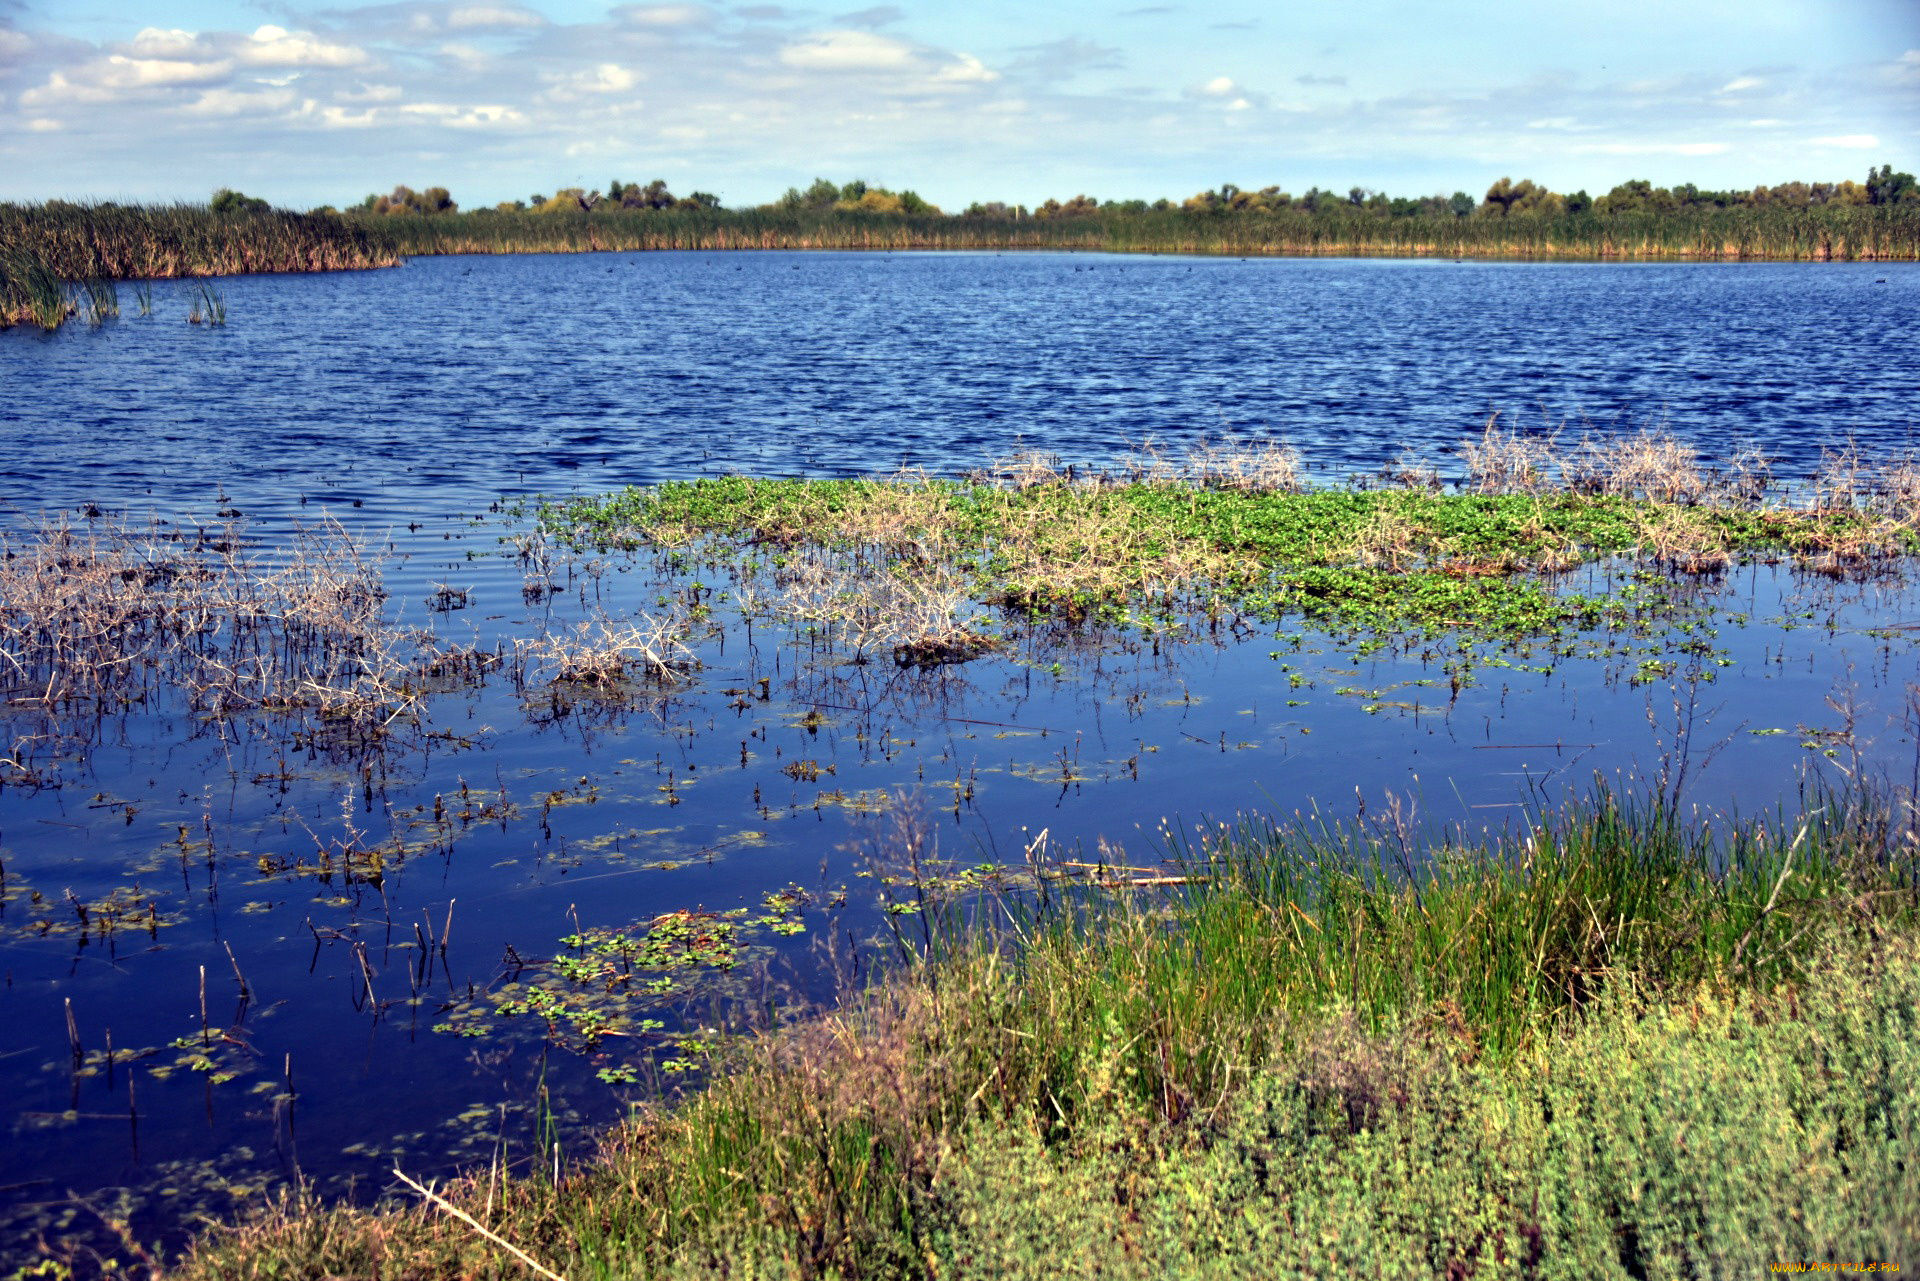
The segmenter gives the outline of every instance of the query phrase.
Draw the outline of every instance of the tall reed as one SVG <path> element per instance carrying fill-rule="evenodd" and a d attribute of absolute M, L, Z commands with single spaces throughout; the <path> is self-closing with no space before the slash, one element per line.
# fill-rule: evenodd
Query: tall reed
<path fill-rule="evenodd" d="M 1387 217 L 1359 209 L 1232 214 L 1184 211 L 1104 212 L 1051 220 L 889 215 L 826 211 L 672 209 L 563 213 L 480 213 L 363 220 L 400 255 L 675 249 L 1053 249 L 1236 254 L 1384 254 L 1388 255 L 1827 260 L 1920 258 L 1920 206 L 1836 207 L 1719 209 L 1603 216 L 1591 213 L 1503 218 Z"/>

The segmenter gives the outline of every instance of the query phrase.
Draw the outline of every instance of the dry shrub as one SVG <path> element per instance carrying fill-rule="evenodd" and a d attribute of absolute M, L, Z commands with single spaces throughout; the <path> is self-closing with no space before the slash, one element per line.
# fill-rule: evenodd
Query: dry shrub
<path fill-rule="evenodd" d="M 1203 440 L 1194 446 L 1187 456 L 1184 472 L 1186 480 L 1201 487 L 1260 493 L 1288 493 L 1300 491 L 1304 486 L 1302 458 L 1297 449 L 1285 443 L 1224 438 L 1214 441 Z"/>
<path fill-rule="evenodd" d="M 1374 511 L 1355 533 L 1341 560 L 1350 559 L 1361 566 L 1399 572 L 1412 567 L 1423 558 L 1423 540 L 1417 527 L 1402 513 L 1387 506 Z"/>
<path fill-rule="evenodd" d="M 1640 531 L 1642 552 L 1661 564 L 1680 572 L 1692 574 L 1716 573 L 1726 569 L 1732 560 L 1732 551 L 1725 533 L 1712 525 L 1708 517 L 1699 512 L 1683 508 L 1666 507 L 1654 509 L 1642 520 Z"/>
<path fill-rule="evenodd" d="M 1821 465 L 1813 481 L 1812 502 L 1817 511 L 1856 510 L 1864 506 L 1872 491 L 1872 466 L 1862 455 L 1856 442 L 1850 439 L 1843 448 L 1823 447 Z"/>
<path fill-rule="evenodd" d="M 1668 503 L 1696 503 L 1708 495 L 1710 486 L 1696 449 L 1666 430 L 1648 429 L 1631 436 L 1607 437 L 1584 436 L 1562 465 L 1565 484 L 1575 492 Z"/>
<path fill-rule="evenodd" d="M 868 487 L 834 519 L 835 532 L 855 544 L 872 548 L 884 556 L 924 564 L 941 558 L 951 540 L 954 521 L 952 492 L 924 471 L 916 469 L 902 471 Z"/>
<path fill-rule="evenodd" d="M 1430 463 L 1417 457 L 1411 450 L 1404 450 L 1396 458 L 1382 468 L 1378 476 L 1379 482 L 1386 487 L 1434 493 L 1442 492 L 1443 484 L 1438 469 Z"/>
<path fill-rule="evenodd" d="M 76 524 L 59 517 L 0 540 L 0 677 L 13 697 L 49 706 L 121 706 L 176 691 L 197 711 L 221 717 L 256 708 L 306 708 L 364 730 L 380 730 L 417 705 L 420 679 L 430 667 L 441 674 L 486 665 L 485 655 L 442 647 L 431 633 L 402 627 L 385 620 L 380 558 L 331 519 L 296 529 L 288 548 L 274 560 L 250 551 L 238 523 L 184 533 L 158 524 L 134 526 L 99 518 Z"/>
<path fill-rule="evenodd" d="M 1828 511 L 1858 511 L 1878 519 L 1891 528 L 1912 531 L 1920 521 L 1920 454 L 1909 451 L 1876 463 L 1863 457 L 1856 442 L 1849 441 L 1843 449 L 1823 449 L 1822 465 L 1813 482 L 1813 502 L 1816 509 Z"/>
<path fill-rule="evenodd" d="M 986 467 L 973 472 L 970 478 L 985 482 L 1003 484 L 1018 490 L 1037 486 L 1069 483 L 1074 477 L 1073 468 L 1063 468 L 1060 456 L 1045 450 L 1021 447 L 1009 454 L 991 460 Z"/>
<path fill-rule="evenodd" d="M 972 658 L 994 646 L 993 639 L 977 627 L 972 616 L 972 583 L 958 567 L 946 562 L 920 561 L 878 565 L 866 560 L 818 552 L 796 558 L 777 578 L 777 612 L 789 620 L 819 625 L 861 658 L 874 651 L 890 651 L 899 663 L 929 665 Z"/>
<path fill-rule="evenodd" d="M 1161 487 L 1184 485 L 1257 493 L 1293 493 L 1305 489 L 1305 466 L 1299 450 L 1284 442 L 1228 436 L 1201 440 L 1189 446 L 1184 454 L 1175 455 L 1151 439 L 1131 450 L 1121 461 L 1117 472 L 1127 483 Z"/>
<path fill-rule="evenodd" d="M 1486 494 L 1538 494 L 1551 488 L 1560 470 L 1557 431 L 1544 436 L 1526 434 L 1517 429 L 1500 426 L 1497 413 L 1489 417 L 1479 438 L 1466 440 L 1462 449 L 1469 485 L 1476 492 Z"/>
<path fill-rule="evenodd" d="M 695 666 L 694 656 L 684 641 L 685 623 L 671 617 L 641 614 L 621 621 L 601 612 L 565 631 L 518 642 L 520 652 L 548 679 L 557 683 L 609 688 L 637 675 L 641 679 L 668 683 Z"/>

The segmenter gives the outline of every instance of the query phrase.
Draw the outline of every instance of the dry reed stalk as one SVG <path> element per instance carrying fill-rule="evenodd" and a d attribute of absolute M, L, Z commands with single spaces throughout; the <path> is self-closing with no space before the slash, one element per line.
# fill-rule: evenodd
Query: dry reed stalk
<path fill-rule="evenodd" d="M 1709 478 L 1701 466 L 1697 449 L 1665 430 L 1648 428 L 1632 436 L 1606 437 L 1584 436 L 1562 463 L 1562 477 L 1567 487 L 1577 493 L 1602 495 L 1664 503 L 1695 503 L 1709 495 Z"/>
<path fill-rule="evenodd" d="M 976 627 L 971 615 L 972 582 L 959 569 L 948 563 L 928 561 L 879 566 L 826 553 L 801 556 L 779 576 L 777 613 L 790 620 L 824 627 L 857 656 L 888 649 L 901 664 L 952 661 L 976 655 L 994 643 Z"/>
<path fill-rule="evenodd" d="M 392 1174 L 436 1208 L 460 1221 L 490 1242 L 509 1252 L 513 1257 L 537 1274 L 553 1281 L 567 1281 L 562 1275 L 547 1268 L 517 1246 L 487 1228 L 471 1215 L 395 1167 Z"/>
<path fill-rule="evenodd" d="M 1229 438 L 1201 440 L 1189 452 L 1182 470 L 1184 479 L 1203 488 L 1213 488 L 1256 493 L 1292 493 L 1304 489 L 1304 472 L 1302 458 L 1298 450 L 1288 444 Z"/>
<path fill-rule="evenodd" d="M 440 646 L 430 633 L 402 628 L 385 619 L 380 559 L 331 519 L 299 529 L 275 560 L 249 550 L 243 526 L 232 523 L 184 533 L 160 525 L 134 526 L 98 518 L 78 525 L 61 516 L 0 539 L 0 688 L 48 707 L 126 705 L 159 693 L 179 693 L 195 711 L 222 717 L 257 708 L 308 709 L 362 734 L 374 734 L 417 706 L 423 673 L 445 676 L 484 665 L 483 656 Z"/>
<path fill-rule="evenodd" d="M 1469 483 L 1476 492 L 1494 494 L 1536 494 L 1548 490 L 1561 471 L 1558 449 L 1558 430 L 1543 436 L 1525 434 L 1517 429 L 1500 426 L 1500 414 L 1496 413 L 1489 417 L 1478 439 L 1469 439 L 1462 448 Z"/>
<path fill-rule="evenodd" d="M 615 685 L 637 672 L 641 679 L 665 683 L 673 680 L 696 665 L 694 655 L 684 642 L 685 622 L 672 617 L 639 614 L 628 620 L 617 620 L 601 612 L 564 633 L 546 635 L 519 643 L 520 652 L 540 666 L 549 680 L 560 683 L 604 687 Z"/>

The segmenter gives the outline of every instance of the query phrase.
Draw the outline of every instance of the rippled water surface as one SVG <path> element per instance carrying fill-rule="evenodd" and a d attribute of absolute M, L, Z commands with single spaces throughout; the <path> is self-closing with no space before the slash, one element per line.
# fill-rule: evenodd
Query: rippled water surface
<path fill-rule="evenodd" d="M 1492 411 L 1531 430 L 1664 424 L 1718 457 L 1738 442 L 1760 445 L 1790 483 L 1849 438 L 1876 456 L 1915 444 L 1920 271 L 1911 265 L 1606 265 L 995 255 L 757 253 L 439 259 L 384 272 L 227 280 L 228 326 L 189 327 L 184 287 L 156 284 L 153 314 L 62 333 L 0 333 L 0 525 L 19 530 L 38 513 L 124 513 L 173 534 L 227 522 L 261 556 L 281 556 L 295 522 L 335 515 L 379 557 L 390 617 L 496 653 L 580 618 L 701 605 L 713 613 L 690 638 L 700 666 L 668 692 L 639 699 L 576 698 L 502 672 L 427 700 L 423 725 L 379 753 L 354 752 L 272 714 L 214 722 L 166 699 L 52 716 L 15 683 L 0 717 L 0 755 L 33 768 L 0 775 L 0 1261 L 27 1259 L 37 1235 L 92 1231 L 96 1211 L 129 1217 L 143 1239 L 175 1244 L 200 1212 L 229 1213 L 296 1177 L 329 1194 L 377 1194 L 396 1161 L 416 1176 L 539 1153 L 545 1107 L 572 1155 L 590 1131 L 700 1058 L 681 1043 L 732 1009 L 831 993 L 826 945 L 856 957 L 883 933 L 868 857 L 902 821 L 920 823 L 959 866 L 1116 843 L 1139 862 L 1160 858 L 1159 826 L 1252 807 L 1363 818 L 1397 795 L 1433 822 L 1500 823 L 1603 777 L 1684 780 L 1693 800 L 1750 809 L 1791 801 L 1805 779 L 1912 768 L 1917 601 L 1903 582 L 1835 583 L 1764 564 L 1664 588 L 1693 599 L 1673 629 L 1493 651 L 1460 682 L 1459 637 L 1403 644 L 1230 618 L 1165 637 L 1016 625 L 1002 653 L 933 672 L 854 662 L 801 627 L 742 625 L 720 569 L 641 553 L 559 558 L 549 578 L 506 551 L 527 526 L 496 501 L 717 473 L 821 475 L 969 467 L 1024 444 L 1098 464 L 1139 443 L 1238 433 L 1291 440 L 1325 481 L 1372 473 L 1407 448 L 1443 466 Z M 679 973 L 674 991 L 623 995 L 599 1044 L 510 1008 L 573 934 L 744 907 L 737 969 Z M 348 850 L 386 852 L 373 876 L 328 863 Z"/>
<path fill-rule="evenodd" d="M 14 502 L 146 496 L 198 502 L 223 483 L 281 504 L 292 494 L 483 499 L 507 488 L 638 483 L 728 468 L 764 474 L 862 472 L 900 463 L 964 466 L 1025 440 L 1089 462 L 1146 437 L 1266 431 L 1293 440 L 1326 475 L 1372 469 L 1404 447 L 1450 447 L 1496 409 L 1535 427 L 1585 418 L 1609 427 L 1662 419 L 1703 444 L 1750 439 L 1802 472 L 1848 434 L 1876 447 L 1911 444 L 1919 422 L 1912 335 L 1920 325 L 1920 272 L 1911 264 L 1537 264 L 1385 260 L 1235 260 L 1087 255 L 655 254 L 418 259 L 403 269 L 316 277 L 249 277 L 224 283 L 232 322 L 219 331 L 187 326 L 184 288 L 157 285 L 154 317 L 42 336 L 0 335 L 1 495 Z"/>

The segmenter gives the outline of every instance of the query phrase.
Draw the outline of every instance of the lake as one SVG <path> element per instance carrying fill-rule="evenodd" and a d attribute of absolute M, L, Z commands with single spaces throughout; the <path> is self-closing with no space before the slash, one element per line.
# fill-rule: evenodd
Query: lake
<path fill-rule="evenodd" d="M 1603 778 L 1685 786 L 1688 801 L 1747 810 L 1791 802 L 1808 782 L 1913 768 L 1916 597 L 1904 580 L 1837 581 L 1762 562 L 1664 587 L 1680 599 L 1672 616 L 1596 638 L 1479 647 L 1465 681 L 1455 641 L 1399 642 L 1243 617 L 1157 636 L 1094 626 L 1022 625 L 1001 653 L 930 670 L 851 661 L 809 626 L 743 623 L 723 566 L 653 550 L 576 553 L 533 541 L 515 500 L 718 474 L 842 476 L 913 466 L 953 474 L 1024 447 L 1098 467 L 1151 440 L 1175 448 L 1222 435 L 1292 443 L 1321 484 L 1371 477 L 1407 450 L 1457 478 L 1461 447 L 1494 413 L 1526 433 L 1666 427 L 1714 458 L 1757 445 L 1790 492 L 1849 440 L 1873 457 L 1914 449 L 1920 420 L 1920 265 L 1602 264 L 767 252 L 432 259 L 384 272 L 223 280 L 229 324 L 190 327 L 185 285 L 157 282 L 152 314 L 57 333 L 0 333 L 0 525 L 18 533 L 49 512 L 80 529 L 161 521 L 143 547 L 228 544 L 282 567 L 297 526 L 329 518 L 363 544 L 389 619 L 493 657 L 597 615 L 694 608 L 696 670 L 636 697 L 576 696 L 501 669 L 453 675 L 417 706 L 425 721 L 376 752 L 268 711 L 215 718 L 175 697 L 45 708 L 16 680 L 0 722 L 0 1068 L 11 1138 L 0 1158 L 0 1268 L 23 1261 L 37 1234 L 98 1237 L 98 1212 L 129 1219 L 140 1239 L 175 1246 L 202 1213 L 227 1214 L 297 1177 L 329 1195 L 377 1196 L 396 1162 L 411 1175 L 588 1153 L 592 1128 L 699 1075 L 709 1029 L 830 996 L 893 947 L 878 880 L 903 823 L 933 833 L 952 871 L 1115 847 L 1152 864 L 1178 828 L 1253 808 L 1366 822 L 1397 798 L 1427 822 L 1501 826 Z M 660 986 L 568 978 L 612 931 L 666 921 L 727 930 L 725 966 L 705 952 Z M 1633 568 L 1603 562 L 1569 587 L 1625 583 Z"/>

